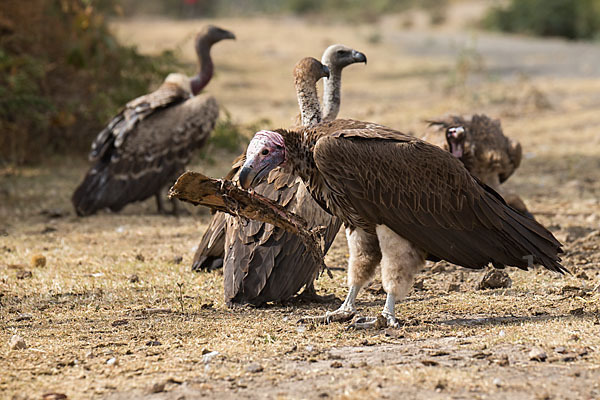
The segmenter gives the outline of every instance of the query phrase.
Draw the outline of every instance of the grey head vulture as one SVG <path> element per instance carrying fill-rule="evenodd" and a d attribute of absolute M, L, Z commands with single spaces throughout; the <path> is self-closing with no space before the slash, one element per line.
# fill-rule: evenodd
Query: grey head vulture
<path fill-rule="evenodd" d="M 522 158 L 522 149 L 520 143 L 504 135 L 500 121 L 496 119 L 492 119 L 485 115 L 473 115 L 469 118 L 458 116 L 449 116 L 443 119 L 427 121 L 433 129 L 425 135 L 424 139 L 441 147 L 450 152 L 461 161 L 472 174 L 504 197 L 506 202 L 512 207 L 533 218 L 523 201 L 518 195 L 504 190 L 501 186 L 515 171 L 520 165 Z"/>
<path fill-rule="evenodd" d="M 98 135 L 94 141 L 89 156 L 92 165 L 71 198 L 78 216 L 87 216 L 105 207 L 118 212 L 127 204 L 156 196 L 158 210 L 162 213 L 161 188 L 171 183 L 183 170 L 194 150 L 202 146 L 213 129 L 219 112 L 215 97 L 200 93 L 213 76 L 214 67 L 210 54 L 211 47 L 223 39 L 236 39 L 233 33 L 215 26 L 207 26 L 195 37 L 195 48 L 200 68 L 199 74 L 191 78 L 179 73 L 169 74 L 162 85 L 155 91 L 132 100 L 118 113 Z"/>
<path fill-rule="evenodd" d="M 348 281 L 350 288 L 348 295 L 340 308 L 324 317 L 325 321 L 346 319 L 356 314 L 355 301 L 357 294 L 373 275 L 377 265 L 381 264 L 382 282 L 387 295 L 382 317 L 388 326 L 398 326 L 394 310 L 395 302 L 404 297 L 411 288 L 414 276 L 428 260 L 445 260 L 467 268 L 480 269 L 491 263 L 494 267 L 515 266 L 525 270 L 533 264 L 540 264 L 552 271 L 562 272 L 567 270 L 560 264 L 561 245 L 548 230 L 534 220 L 521 214 L 507 205 L 499 194 L 473 177 L 456 157 L 439 147 L 416 138 L 377 124 L 351 120 L 337 120 L 310 127 L 289 130 L 259 131 L 248 145 L 245 162 L 238 177 L 242 188 L 252 187 L 273 169 L 279 166 L 302 179 L 313 197 L 323 208 L 341 220 L 345 226 L 349 249 Z M 377 319 L 357 321 L 355 327 L 377 326 Z"/>
<path fill-rule="evenodd" d="M 252 221 L 245 225 L 234 218 L 216 213 L 202 239 L 194 258 L 193 270 L 219 268 L 225 261 L 224 276 L 225 299 L 228 304 L 247 303 L 258 305 L 272 301 L 284 301 L 295 295 L 304 285 L 308 286 L 302 296 L 310 300 L 322 301 L 330 298 L 318 296 L 315 292 L 313 284 L 319 268 L 305 252 L 304 246 L 296 236 L 264 223 Z M 292 211 L 301 215 L 314 226 L 327 226 L 325 236 L 326 249 L 330 246 L 341 224 L 338 220 L 322 210 L 314 201 L 298 177 L 277 170 L 268 175 L 267 181 L 256 187 L 258 193 L 278 201 Z M 328 118 L 335 118 L 339 110 L 342 71 L 344 67 L 357 62 L 366 62 L 366 55 L 338 43 L 327 48 L 323 55 L 323 64 L 329 68 L 330 73 L 324 82 L 324 103 Z M 321 120 L 321 113 L 315 85 L 318 79 L 319 63 L 313 59 L 304 59 L 295 66 L 294 75 L 303 126 L 313 125 Z M 244 160 L 243 154 L 237 160 L 227 178 L 235 177 Z"/>

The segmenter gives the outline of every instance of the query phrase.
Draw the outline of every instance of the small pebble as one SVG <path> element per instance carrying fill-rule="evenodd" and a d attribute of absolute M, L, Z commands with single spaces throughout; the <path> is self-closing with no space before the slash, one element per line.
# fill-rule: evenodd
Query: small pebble
<path fill-rule="evenodd" d="M 505 331 L 503 330 L 502 329 L 499 333 L 499 337 L 505 337 L 506 335 Z"/>
<path fill-rule="evenodd" d="M 118 362 L 116 358 L 115 357 L 111 357 L 113 358 L 108 359 L 106 363 L 109 366 L 114 366 L 118 365 Z"/>
<path fill-rule="evenodd" d="M 138 283 L 140 280 L 139 276 L 137 274 L 133 274 L 128 276 L 128 279 L 130 283 Z"/>
<path fill-rule="evenodd" d="M 156 346 L 160 346 L 163 344 L 159 341 L 155 340 L 151 340 L 151 341 L 146 342 L 146 346 L 151 346 L 149 347 Z"/>
<path fill-rule="evenodd" d="M 160 393 L 165 391 L 165 383 L 163 382 L 159 383 L 157 383 L 153 384 L 149 391 L 151 393 Z"/>
<path fill-rule="evenodd" d="M 183 257 L 180 255 L 174 257 L 173 262 L 175 264 L 179 264 L 183 261 Z"/>
<path fill-rule="evenodd" d="M 67 399 L 67 396 L 66 395 L 62 393 L 57 393 L 54 392 L 50 393 L 46 393 L 42 395 L 42 400 L 63 400 Z"/>
<path fill-rule="evenodd" d="M 509 358 L 507 354 L 502 354 L 497 361 L 496 360 L 497 365 L 504 367 L 504 366 L 508 366 L 510 363 Z"/>
<path fill-rule="evenodd" d="M 504 270 L 492 269 L 486 273 L 482 279 L 477 286 L 477 290 L 491 289 L 506 288 L 510 288 L 512 285 L 512 281 L 508 274 Z"/>
<path fill-rule="evenodd" d="M 31 267 L 36 268 L 40 268 L 45 266 L 46 264 L 46 257 L 42 255 L 38 254 L 31 256 Z"/>
<path fill-rule="evenodd" d="M 216 351 L 212 351 L 212 352 L 207 353 L 202 356 L 202 361 L 204 364 L 208 364 L 211 360 L 219 354 L 220 353 Z"/>
<path fill-rule="evenodd" d="M 139 253 L 137 255 L 136 253 L 135 259 L 141 262 L 144 262 L 145 260 L 145 256 L 144 258 L 143 254 Z"/>
<path fill-rule="evenodd" d="M 500 387 L 502 386 L 502 382 L 500 378 L 494 378 L 493 382 L 492 382 L 496 387 Z"/>
<path fill-rule="evenodd" d="M 450 292 L 456 292 L 460 291 L 460 284 L 458 283 L 450 283 L 448 286 L 447 291 Z"/>
<path fill-rule="evenodd" d="M 26 349 L 27 347 L 26 343 L 22 337 L 18 335 L 14 335 L 10 338 L 9 342 L 9 346 L 11 350 L 17 350 Z"/>
<path fill-rule="evenodd" d="M 19 279 L 24 279 L 31 278 L 32 276 L 32 272 L 28 270 L 18 270 L 16 273 L 16 278 Z"/>
<path fill-rule="evenodd" d="M 331 368 L 341 368 L 343 366 L 342 362 L 338 361 L 333 361 L 330 365 Z"/>
<path fill-rule="evenodd" d="M 263 366 L 257 363 L 251 363 L 246 367 L 246 371 L 252 373 L 258 373 L 263 371 L 264 370 Z"/>
<path fill-rule="evenodd" d="M 529 359 L 532 361 L 544 362 L 547 358 L 547 356 L 546 352 L 542 349 L 538 347 L 533 347 L 529 353 Z"/>

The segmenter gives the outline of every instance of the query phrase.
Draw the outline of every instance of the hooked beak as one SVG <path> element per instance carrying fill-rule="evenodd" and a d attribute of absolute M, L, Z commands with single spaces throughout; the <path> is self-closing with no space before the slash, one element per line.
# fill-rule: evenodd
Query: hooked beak
<path fill-rule="evenodd" d="M 236 38 L 235 34 L 229 31 L 227 31 L 228 33 L 225 37 L 225 39 L 229 39 L 236 40 Z"/>
<path fill-rule="evenodd" d="M 330 72 L 329 68 L 325 65 L 322 65 L 323 73 L 323 77 L 328 78 L 330 77 Z"/>
<path fill-rule="evenodd" d="M 367 58 L 365 54 L 355 50 L 353 50 L 352 53 L 352 57 L 355 62 L 364 62 L 366 65 L 367 63 Z"/>
<path fill-rule="evenodd" d="M 246 190 L 253 186 L 253 184 L 257 177 L 257 172 L 251 164 L 247 166 L 247 161 L 242 167 L 239 174 L 239 182 L 241 187 Z"/>

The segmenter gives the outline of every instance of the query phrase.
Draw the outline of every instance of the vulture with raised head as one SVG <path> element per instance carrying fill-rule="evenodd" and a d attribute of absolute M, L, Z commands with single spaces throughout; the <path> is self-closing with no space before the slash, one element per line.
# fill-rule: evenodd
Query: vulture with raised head
<path fill-rule="evenodd" d="M 207 269 L 222 266 L 221 257 L 225 257 L 224 283 L 225 289 L 225 299 L 228 304 L 249 303 L 256 305 L 271 301 L 284 301 L 296 294 L 304 285 L 308 287 L 302 295 L 310 300 L 326 300 L 315 293 L 313 283 L 319 267 L 305 252 L 304 246 L 298 237 L 268 224 L 252 221 L 246 225 L 234 218 L 216 213 L 206 231 L 195 255 L 193 269 Z M 277 170 L 271 173 L 266 181 L 255 189 L 258 193 L 278 201 L 292 211 L 299 214 L 309 221 L 312 226 L 327 226 L 325 237 L 326 250 L 331 245 L 341 223 L 319 207 L 310 196 L 300 179 Z M 342 69 L 353 63 L 366 62 L 366 55 L 340 44 L 330 46 L 323 54 L 323 62 L 329 69 L 329 76 L 324 84 L 324 101 L 327 118 L 335 119 L 339 110 Z M 301 121 L 304 126 L 314 125 L 322 119 L 316 88 L 320 63 L 316 60 L 307 58 L 298 63 L 294 71 L 295 82 L 301 114 Z M 234 177 L 244 161 L 243 155 L 237 159 L 227 178 Z"/>
<path fill-rule="evenodd" d="M 503 190 L 500 185 L 508 179 L 520 165 L 522 157 L 522 149 L 520 143 L 509 138 L 504 135 L 499 120 L 490 118 L 485 115 L 474 115 L 469 118 L 465 118 L 458 116 L 450 116 L 443 119 L 427 121 L 434 130 L 425 135 L 424 139 L 443 148 L 451 153 L 460 160 L 470 172 L 484 183 L 503 195 L 507 203 L 514 208 L 527 215 L 533 217 L 528 211 L 523 201 L 515 194 Z"/>
<path fill-rule="evenodd" d="M 371 278 L 377 265 L 381 265 L 383 287 L 387 294 L 382 316 L 387 326 L 398 326 L 394 310 L 395 302 L 405 296 L 411 288 L 414 276 L 428 260 L 445 260 L 467 268 L 480 269 L 491 263 L 494 267 L 515 266 L 525 270 L 533 264 L 540 264 L 552 271 L 562 272 L 567 270 L 560 264 L 561 245 L 548 230 L 531 218 L 524 216 L 507 205 L 498 193 L 472 176 L 458 159 L 439 147 L 381 125 L 351 120 L 336 120 L 309 127 L 291 130 L 259 131 L 248 145 L 245 162 L 239 173 L 239 183 L 244 188 L 252 187 L 278 166 L 302 179 L 313 197 L 323 208 L 341 220 L 346 228 L 350 256 L 348 274 L 349 294 L 340 308 L 324 317 L 326 321 L 347 319 L 355 314 L 355 298 L 359 291 Z M 378 319 L 362 320 L 355 323 L 356 327 L 378 326 Z"/>
<path fill-rule="evenodd" d="M 130 101 L 97 136 L 93 143 L 89 158 L 93 164 L 72 196 L 72 202 L 78 215 L 87 216 L 105 207 L 118 212 L 127 204 L 156 196 L 158 211 L 163 212 L 160 189 L 171 183 L 183 170 L 194 150 L 202 146 L 213 129 L 219 112 L 215 98 L 206 94 L 198 95 L 211 79 L 214 68 L 210 53 L 211 47 L 220 40 L 236 38 L 232 32 L 213 26 L 208 26 L 198 34 L 195 40 L 195 47 L 201 71 L 192 78 L 176 73 L 169 74 L 162 85 L 155 91 Z"/>

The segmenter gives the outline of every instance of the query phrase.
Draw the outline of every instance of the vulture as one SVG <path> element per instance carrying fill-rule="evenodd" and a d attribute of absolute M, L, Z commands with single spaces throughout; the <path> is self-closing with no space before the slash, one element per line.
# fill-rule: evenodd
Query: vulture
<path fill-rule="evenodd" d="M 242 188 L 253 187 L 274 168 L 281 166 L 287 172 L 300 177 L 317 203 L 325 210 L 341 220 L 345 226 L 349 249 L 348 283 L 350 287 L 347 297 L 339 309 L 325 315 L 325 322 L 349 319 L 356 313 L 355 300 L 359 291 L 373 275 L 377 265 L 381 265 L 382 283 L 387 295 L 381 318 L 377 319 L 358 319 L 354 327 L 378 327 L 382 319 L 387 326 L 398 327 L 394 309 L 395 302 L 404 297 L 411 288 L 414 276 L 423 266 L 426 260 L 438 261 L 442 259 L 467 268 L 480 269 L 491 263 L 494 267 L 515 266 L 525 270 L 533 264 L 540 264 L 552 271 L 563 272 L 567 270 L 560 264 L 561 244 L 551 233 L 536 221 L 521 214 L 506 204 L 499 194 L 473 176 L 455 156 L 439 147 L 414 137 L 377 124 L 352 120 L 336 120 L 305 128 L 257 132 L 247 147 L 246 159 L 239 173 L 239 181 Z"/>
<path fill-rule="evenodd" d="M 225 299 L 228 304 L 247 303 L 258 305 L 271 301 L 284 301 L 292 297 L 306 284 L 307 288 L 302 295 L 307 299 L 322 301 L 330 298 L 316 295 L 313 284 L 319 267 L 305 252 L 304 246 L 298 237 L 268 224 L 252 221 L 246 225 L 235 218 L 216 213 L 205 233 L 194 258 L 193 270 L 218 268 L 222 265 L 224 256 L 224 277 Z M 323 210 L 315 203 L 299 178 L 277 170 L 271 173 L 265 182 L 255 188 L 257 192 L 279 202 L 290 210 L 303 216 L 313 226 L 326 226 L 325 240 L 326 250 L 331 245 L 341 223 Z M 339 110 L 342 69 L 351 64 L 366 61 L 366 56 L 360 52 L 339 44 L 328 47 L 322 57 L 323 64 L 329 68 L 329 75 L 324 84 L 324 104 L 326 118 L 335 119 Z M 294 71 L 295 82 L 301 114 L 301 121 L 304 126 L 311 126 L 321 121 L 321 112 L 315 85 L 320 76 L 321 65 L 318 61 L 308 58 L 300 61 Z M 226 179 L 235 177 L 244 160 L 243 154 L 236 161 Z"/>
<path fill-rule="evenodd" d="M 206 94 L 198 95 L 211 79 L 214 68 L 210 53 L 211 47 L 223 39 L 236 39 L 233 33 L 215 26 L 208 26 L 196 36 L 195 47 L 201 71 L 192 78 L 176 73 L 169 74 L 161 86 L 155 91 L 132 100 L 118 113 L 98 135 L 92 144 L 89 159 L 93 164 L 72 196 L 72 202 L 79 217 L 89 215 L 105 207 L 117 212 L 130 203 L 156 196 L 158 211 L 162 212 L 161 188 L 171 183 L 183 170 L 194 150 L 202 146 L 213 129 L 219 112 L 215 98 Z"/>
<path fill-rule="evenodd" d="M 528 211 L 523 201 L 515 194 L 502 190 L 500 185 L 509 178 L 520 165 L 522 157 L 522 149 L 520 143 L 509 138 L 504 135 L 499 120 L 490 118 L 485 115 L 474 115 L 469 118 L 465 118 L 458 116 L 450 116 L 444 119 L 427 121 L 435 130 L 427 134 L 424 139 L 449 151 L 463 163 L 469 172 L 496 191 L 502 194 L 508 204 L 526 215 L 533 217 Z"/>

